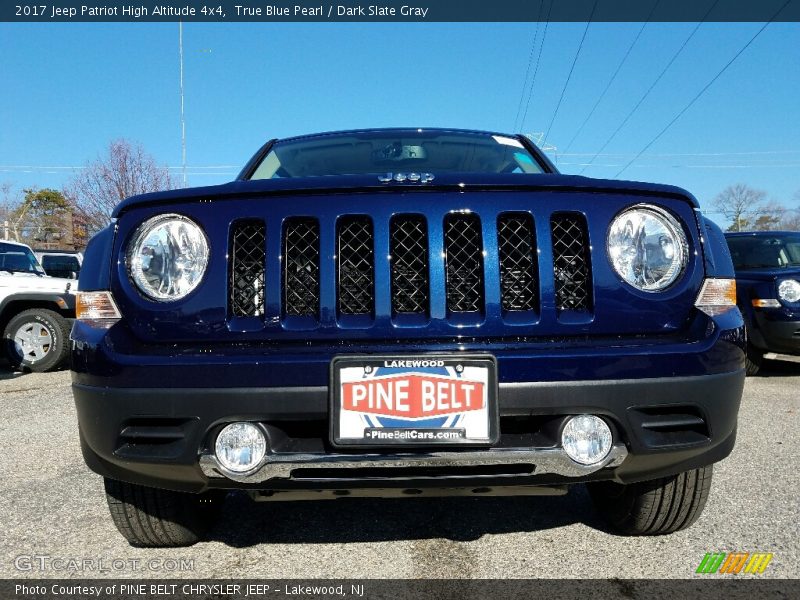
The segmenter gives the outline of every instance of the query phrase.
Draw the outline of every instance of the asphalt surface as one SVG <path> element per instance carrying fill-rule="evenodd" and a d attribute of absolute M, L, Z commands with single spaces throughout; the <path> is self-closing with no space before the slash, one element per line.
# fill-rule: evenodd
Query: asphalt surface
<path fill-rule="evenodd" d="M 377 500 L 354 499 L 290 503 L 254 503 L 241 493 L 228 495 L 224 515 L 209 541 L 185 549 L 157 550 L 131 548 L 116 531 L 107 512 L 101 480 L 85 467 L 80 454 L 69 372 L 20 375 L 0 366 L 0 578 L 190 577 L 203 578 L 536 578 L 540 577 L 691 578 L 705 552 L 759 551 L 775 553 L 764 577 L 797 578 L 800 574 L 800 417 L 800 361 L 769 361 L 762 376 L 748 379 L 739 422 L 739 438 L 733 454 L 715 468 L 713 490 L 704 514 L 691 529 L 668 536 L 643 538 L 618 537 L 607 532 L 594 513 L 584 486 L 575 486 L 566 497 L 544 497 Z"/>

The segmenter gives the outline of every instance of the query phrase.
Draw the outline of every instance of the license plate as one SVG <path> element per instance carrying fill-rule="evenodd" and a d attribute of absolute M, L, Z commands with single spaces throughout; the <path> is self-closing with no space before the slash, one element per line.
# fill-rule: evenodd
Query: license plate
<path fill-rule="evenodd" d="M 423 356 L 335 357 L 331 365 L 331 440 L 335 446 L 397 446 L 486 445 L 496 443 L 498 435 L 496 361 L 491 355 L 424 355 Z"/>

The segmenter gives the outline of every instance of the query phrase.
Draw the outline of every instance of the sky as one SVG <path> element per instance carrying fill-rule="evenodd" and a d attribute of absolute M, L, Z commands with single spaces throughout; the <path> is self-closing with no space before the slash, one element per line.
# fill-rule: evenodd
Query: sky
<path fill-rule="evenodd" d="M 549 132 L 545 142 L 556 149 L 548 152 L 562 172 L 613 178 L 702 90 L 764 24 L 760 23 L 703 23 L 636 111 L 630 113 L 698 24 L 694 23 L 648 23 L 602 101 L 579 135 L 575 136 L 642 26 L 637 23 L 574 23 L 549 23 L 536 70 L 544 24 L 531 23 L 376 24 L 188 23 L 184 25 L 184 76 L 188 185 L 207 185 L 232 180 L 247 160 L 267 139 L 320 131 L 383 126 L 458 127 L 507 132 Z M 125 138 L 139 142 L 180 181 L 181 148 L 178 23 L 86 24 L 1 24 L 0 32 L 0 180 L 21 189 L 33 186 L 61 188 L 81 166 L 98 157 L 112 139 Z M 765 191 L 768 198 L 796 208 L 800 203 L 800 23 L 772 23 L 664 134 L 618 178 L 667 183 L 687 188 L 710 211 L 712 199 L 726 186 L 741 182 Z M 608 144 L 608 140 L 626 117 L 628 122 Z M 586 164 L 606 144 L 602 154 Z"/>

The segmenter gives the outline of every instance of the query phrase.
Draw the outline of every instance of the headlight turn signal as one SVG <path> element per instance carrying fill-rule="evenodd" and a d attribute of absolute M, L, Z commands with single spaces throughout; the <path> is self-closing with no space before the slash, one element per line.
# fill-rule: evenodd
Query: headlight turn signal
<path fill-rule="evenodd" d="M 729 278 L 711 278 L 705 280 L 698 296 L 695 302 L 695 306 L 702 311 L 710 316 L 721 314 L 736 307 L 736 284 L 735 279 Z"/>
<path fill-rule="evenodd" d="M 110 291 L 96 291 L 94 292 L 77 292 L 75 309 L 76 315 L 76 319 L 85 321 L 100 320 L 119 320 L 121 316 Z"/>

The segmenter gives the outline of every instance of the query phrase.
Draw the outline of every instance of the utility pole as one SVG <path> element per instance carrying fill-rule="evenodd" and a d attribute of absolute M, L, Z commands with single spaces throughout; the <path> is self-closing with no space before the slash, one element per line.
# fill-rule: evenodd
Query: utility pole
<path fill-rule="evenodd" d="M 179 51 L 180 73 L 180 109 L 181 131 L 182 159 L 182 184 L 185 189 L 187 186 L 186 159 L 186 143 L 185 126 L 184 103 L 184 73 L 183 50 L 183 25 L 181 20 L 179 23 Z"/>

